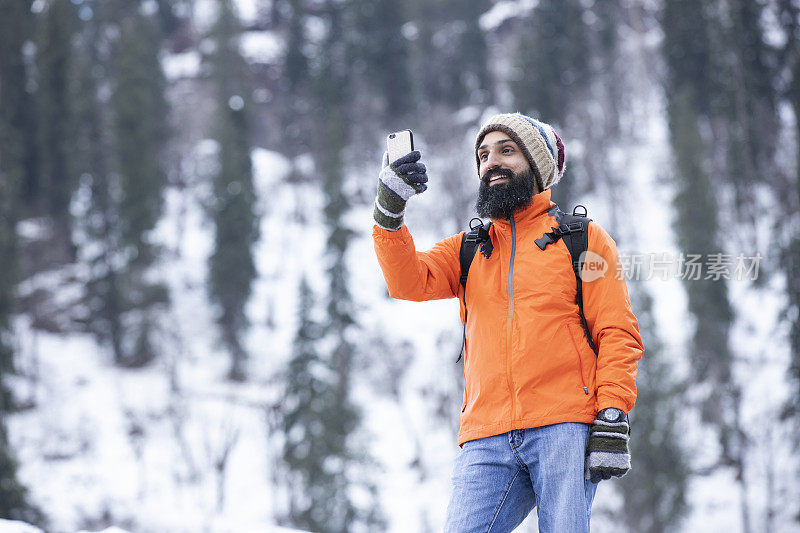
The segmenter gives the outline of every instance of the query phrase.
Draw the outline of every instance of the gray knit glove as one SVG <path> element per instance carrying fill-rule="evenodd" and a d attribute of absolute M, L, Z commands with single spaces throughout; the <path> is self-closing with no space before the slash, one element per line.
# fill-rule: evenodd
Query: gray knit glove
<path fill-rule="evenodd" d="M 631 460 L 628 446 L 630 431 L 627 417 L 623 414 L 619 421 L 604 421 L 603 410 L 598 415 L 591 428 L 587 449 L 586 467 L 585 477 L 594 483 L 614 477 L 622 477 L 631 469 Z"/>
<path fill-rule="evenodd" d="M 424 192 L 427 188 L 426 182 L 428 181 L 425 165 L 418 162 L 421 156 L 420 151 L 413 151 L 389 164 L 387 152 L 383 157 L 382 169 L 379 175 L 377 194 L 373 215 L 377 225 L 387 230 L 394 231 L 398 230 L 402 224 L 406 202 L 411 196 Z"/>

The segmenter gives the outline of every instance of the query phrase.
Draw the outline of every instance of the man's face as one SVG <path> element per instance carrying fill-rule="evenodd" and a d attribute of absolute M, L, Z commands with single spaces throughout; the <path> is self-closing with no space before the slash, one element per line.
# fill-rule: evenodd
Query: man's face
<path fill-rule="evenodd" d="M 535 177 L 527 160 L 517 145 L 504 133 L 497 131 L 487 133 L 478 149 L 479 168 L 481 179 L 476 206 L 478 216 L 496 219 L 509 219 L 514 212 L 529 205 L 533 195 L 538 192 Z"/>
<path fill-rule="evenodd" d="M 479 173 L 483 182 L 490 186 L 494 186 L 507 182 L 510 178 L 508 173 L 497 173 L 498 169 L 508 169 L 514 174 L 519 174 L 531 169 L 528 161 L 516 143 L 506 134 L 500 131 L 492 131 L 487 133 L 478 149 Z"/>

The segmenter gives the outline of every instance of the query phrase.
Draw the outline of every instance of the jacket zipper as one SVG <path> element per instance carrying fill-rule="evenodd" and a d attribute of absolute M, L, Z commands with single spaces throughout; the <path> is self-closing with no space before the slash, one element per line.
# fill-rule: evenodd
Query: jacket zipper
<path fill-rule="evenodd" d="M 516 420 L 515 397 L 511 368 L 512 346 L 512 325 L 514 305 L 513 294 L 513 275 L 516 246 L 516 228 L 513 213 L 510 218 L 510 223 L 512 239 L 508 278 L 508 299 L 507 336 L 507 379 L 509 388 L 511 403 L 511 414 L 512 420 Z"/>

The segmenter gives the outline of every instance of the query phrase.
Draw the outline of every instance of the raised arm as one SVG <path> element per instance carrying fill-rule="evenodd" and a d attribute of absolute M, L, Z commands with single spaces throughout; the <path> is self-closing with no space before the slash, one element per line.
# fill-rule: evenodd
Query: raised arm
<path fill-rule="evenodd" d="M 455 235 L 439 242 L 427 252 L 417 252 L 411 235 L 405 224 L 396 231 L 388 231 L 375 224 L 373 232 L 374 245 L 377 257 L 385 279 L 390 296 L 400 299 L 418 301 L 454 297 L 458 295 L 460 272 L 459 253 L 462 234 Z"/>

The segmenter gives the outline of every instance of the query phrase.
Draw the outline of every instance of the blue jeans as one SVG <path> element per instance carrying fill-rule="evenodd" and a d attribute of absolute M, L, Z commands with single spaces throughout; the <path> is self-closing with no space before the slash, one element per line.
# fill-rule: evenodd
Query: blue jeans
<path fill-rule="evenodd" d="M 533 508 L 537 506 L 540 532 L 588 532 L 591 507 L 597 485 L 584 479 L 584 467 L 589 425 L 581 423 L 564 423 L 528 429 L 523 429 L 466 442 L 455 461 L 452 483 L 453 489 L 447 512 L 445 533 L 469 533 L 510 532 L 520 524 Z"/>

